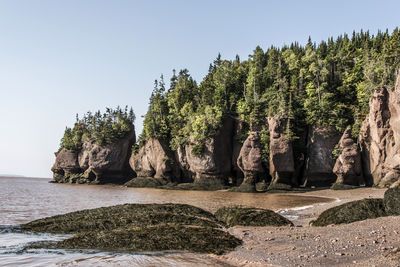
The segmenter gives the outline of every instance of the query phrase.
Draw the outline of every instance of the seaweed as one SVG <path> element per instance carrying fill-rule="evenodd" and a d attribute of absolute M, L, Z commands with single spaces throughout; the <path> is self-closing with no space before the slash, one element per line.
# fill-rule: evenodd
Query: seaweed
<path fill-rule="evenodd" d="M 167 184 L 169 182 L 165 179 L 159 178 L 145 177 L 147 178 L 141 177 L 137 177 L 132 179 L 126 183 L 124 185 L 128 187 L 141 188 L 157 188 Z"/>
<path fill-rule="evenodd" d="M 360 188 L 360 186 L 350 185 L 346 184 L 342 184 L 334 183 L 331 187 L 332 190 L 348 190 Z"/>
<path fill-rule="evenodd" d="M 38 242 L 31 244 L 26 248 L 97 249 L 110 251 L 177 251 L 184 251 L 220 254 L 233 249 L 241 244 L 240 240 L 223 230 L 224 225 L 217 220 L 213 214 L 199 208 L 185 204 L 125 204 L 108 207 L 78 211 L 37 220 L 19 226 L 21 231 L 48 233 L 77 234 L 60 242 Z"/>
<path fill-rule="evenodd" d="M 384 201 L 383 199 L 385 210 L 388 215 L 400 215 L 400 187 L 396 187 L 394 188 L 390 188 L 387 190 L 386 191 L 384 195 Z"/>
<path fill-rule="evenodd" d="M 241 244 L 240 240 L 226 232 L 218 229 L 207 227 L 199 227 L 191 225 L 167 224 L 160 224 L 151 226 L 141 227 L 118 228 L 108 231 L 94 231 L 79 234 L 55 244 L 55 248 L 72 249 L 90 249 L 113 250 L 140 251 L 182 251 L 208 253 L 221 254 L 232 249 Z"/>
<path fill-rule="evenodd" d="M 311 225 L 316 226 L 325 226 L 333 224 L 346 224 L 358 221 L 386 216 L 387 215 L 385 211 L 383 203 L 383 199 L 363 199 L 359 200 L 350 202 L 328 209 L 321 213 L 317 219 L 310 222 Z"/>
<path fill-rule="evenodd" d="M 21 225 L 22 230 L 33 232 L 62 233 L 62 234 L 77 233 L 96 230 L 109 230 L 124 226 L 131 226 L 154 225 L 164 223 L 175 223 L 190 224 L 200 226 L 217 228 L 222 226 L 216 222 L 212 214 L 199 208 L 184 204 L 125 204 L 108 207 L 105 207 L 87 210 L 83 210 L 37 220 Z"/>
<path fill-rule="evenodd" d="M 233 226 L 237 225 L 246 226 L 273 226 L 294 225 L 291 221 L 280 215 L 270 210 L 266 209 L 251 208 L 236 206 L 231 207 L 224 207 L 219 209 L 215 214 L 216 218 L 224 223 L 228 226 Z"/>

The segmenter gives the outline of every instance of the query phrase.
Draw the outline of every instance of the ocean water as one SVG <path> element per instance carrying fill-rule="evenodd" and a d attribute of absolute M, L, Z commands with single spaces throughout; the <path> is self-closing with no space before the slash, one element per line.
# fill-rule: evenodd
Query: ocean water
<path fill-rule="evenodd" d="M 13 226 L 37 219 L 79 210 L 128 203 L 187 203 L 214 212 L 222 206 L 237 205 L 243 205 L 278 210 L 311 205 L 318 202 L 327 202 L 331 199 L 287 194 L 250 194 L 221 191 L 183 191 L 152 189 L 138 189 L 115 186 L 74 185 L 49 183 L 50 179 L 5 177 L 0 177 L 0 266 L 230 266 L 204 254 L 160 252 L 154 253 L 112 253 L 84 250 L 77 251 L 65 250 L 23 250 L 25 246 L 31 242 L 39 241 L 60 240 L 68 237 L 68 235 L 34 234 L 16 233 L 9 229 Z"/>

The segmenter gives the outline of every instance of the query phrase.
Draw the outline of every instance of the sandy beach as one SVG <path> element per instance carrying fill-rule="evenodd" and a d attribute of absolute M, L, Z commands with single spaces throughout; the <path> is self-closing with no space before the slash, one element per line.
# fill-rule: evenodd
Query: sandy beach
<path fill-rule="evenodd" d="M 306 193 L 301 195 L 329 197 L 337 200 L 329 203 L 324 203 L 306 207 L 279 211 L 284 215 L 291 219 L 295 225 L 294 227 L 233 227 L 229 229 L 230 233 L 243 240 L 243 244 L 234 251 L 221 256 L 212 256 L 235 266 L 400 266 L 400 253 L 393 253 L 400 245 L 399 217 L 390 216 L 347 224 L 324 227 L 315 227 L 309 226 L 309 222 L 317 217 L 320 213 L 329 208 L 351 201 L 366 198 L 382 198 L 386 189 L 364 188 L 345 191 L 322 190 Z"/>

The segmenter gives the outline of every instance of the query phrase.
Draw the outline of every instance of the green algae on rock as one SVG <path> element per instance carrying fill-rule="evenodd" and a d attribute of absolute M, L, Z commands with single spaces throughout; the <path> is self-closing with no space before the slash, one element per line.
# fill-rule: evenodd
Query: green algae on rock
<path fill-rule="evenodd" d="M 347 184 L 334 183 L 331 187 L 332 190 L 350 190 L 360 188 L 360 186 L 349 185 Z"/>
<path fill-rule="evenodd" d="M 396 187 L 394 188 L 390 188 L 387 190 L 386 191 L 384 195 L 384 201 L 383 199 L 385 210 L 388 215 L 393 215 L 397 216 L 400 215 L 400 187 Z"/>
<path fill-rule="evenodd" d="M 160 224 L 143 227 L 138 227 L 118 228 L 108 231 L 94 231 L 79 234 L 56 244 L 54 248 L 75 249 L 89 249 L 135 251 L 183 251 L 207 253 L 221 254 L 227 251 L 233 250 L 237 246 L 241 244 L 241 240 L 236 238 L 225 231 L 209 227 L 202 227 L 190 225 L 166 224 Z"/>
<path fill-rule="evenodd" d="M 237 225 L 246 226 L 273 226 L 294 225 L 291 221 L 280 215 L 270 210 L 264 209 L 255 208 L 251 208 L 236 206 L 231 207 L 224 207 L 219 209 L 215 214 L 216 218 L 224 223 L 228 226 L 233 226 Z"/>
<path fill-rule="evenodd" d="M 311 221 L 311 225 L 316 226 L 325 226 L 333 224 L 346 224 L 354 222 L 359 221 L 381 217 L 386 215 L 382 199 L 363 199 L 359 200 L 350 202 L 328 209 L 321 213 L 319 217 L 315 220 Z"/>
<path fill-rule="evenodd" d="M 218 222 L 214 215 L 206 211 L 196 207 L 184 204 L 126 204 L 114 206 L 79 211 L 37 220 L 20 226 L 22 231 L 50 233 L 77 234 L 60 242 L 38 242 L 30 245 L 31 248 L 93 249 L 119 251 L 184 251 L 220 254 L 232 250 L 242 242 L 224 230 L 222 224 Z"/>
<path fill-rule="evenodd" d="M 30 222 L 21 226 L 24 231 L 55 233 L 63 233 L 63 234 L 84 232 L 98 230 L 109 230 L 126 226 L 134 226 L 153 225 L 165 223 L 175 223 L 217 228 L 221 226 L 217 222 L 212 214 L 199 208 L 184 204 L 124 204 L 109 207 L 105 207 L 87 210 L 83 210 L 41 219 Z"/>
<path fill-rule="evenodd" d="M 158 188 L 167 184 L 168 184 L 168 181 L 167 180 L 163 178 L 143 177 L 137 177 L 132 179 L 126 183 L 124 185 L 128 187 L 139 188 Z"/>

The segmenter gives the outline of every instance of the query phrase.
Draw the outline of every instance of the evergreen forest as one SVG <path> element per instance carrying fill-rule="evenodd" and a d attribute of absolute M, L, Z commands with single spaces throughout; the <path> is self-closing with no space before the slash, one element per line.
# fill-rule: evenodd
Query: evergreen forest
<path fill-rule="evenodd" d="M 165 141 L 173 151 L 190 139 L 194 144 L 192 153 L 201 154 L 205 139 L 216 134 L 221 127 L 224 119 L 229 117 L 242 121 L 247 131 L 254 130 L 260 132 L 264 160 L 268 158 L 268 142 L 269 138 L 267 117 L 283 118 L 286 123 L 286 137 L 294 141 L 303 135 L 308 126 L 318 126 L 340 133 L 351 126 L 353 136 L 358 136 L 361 124 L 369 111 L 369 99 L 375 89 L 384 86 L 393 88 L 400 61 L 400 33 L 397 27 L 392 33 L 380 31 L 375 35 L 362 31 L 330 38 L 317 44 L 310 39 L 304 47 L 297 42 L 279 47 L 272 46 L 264 50 L 258 45 L 245 61 L 236 56 L 233 60 L 222 59 L 220 54 L 209 66 L 208 72 L 200 82 L 194 80 L 187 69 L 173 71 L 168 88 L 162 75 L 154 84 L 138 145 L 134 147 L 134 153 L 148 138 L 155 138 Z M 132 110 L 118 108 L 114 110 L 108 108 L 103 115 L 99 111 L 93 114 L 89 112 L 80 119 L 78 115 L 74 128 L 66 128 L 60 147 L 79 151 L 84 140 L 91 140 L 101 144 L 111 143 L 132 130 L 135 116 Z M 243 135 L 241 142 L 247 137 Z"/>
<path fill-rule="evenodd" d="M 362 31 L 350 35 L 346 34 L 317 43 L 313 42 L 310 37 L 307 44 L 303 46 L 296 42 L 279 48 L 272 46 L 265 50 L 257 46 L 247 60 L 241 60 L 238 55 L 234 60 L 222 59 L 220 55 L 210 64 L 208 72 L 199 84 L 194 80 L 187 69 L 173 72 L 168 89 L 162 76 L 157 80 L 150 98 L 149 108 L 144 120 L 144 127 L 140 138 L 142 142 L 149 138 L 164 139 L 174 151 L 190 137 L 195 143 L 192 153 L 201 153 L 204 140 L 217 132 L 221 126 L 224 118 L 229 116 L 242 121 L 249 130 L 256 130 L 260 133 L 264 157 L 268 158 L 268 125 L 265 118 L 270 117 L 286 120 L 286 137 L 295 141 L 310 124 L 341 133 L 348 127 L 351 127 L 353 136 L 358 136 L 362 121 L 369 112 L 369 99 L 375 89 L 382 86 L 393 88 L 400 60 L 400 33 L 397 27 L 393 32 L 379 32 L 375 35 Z"/>

